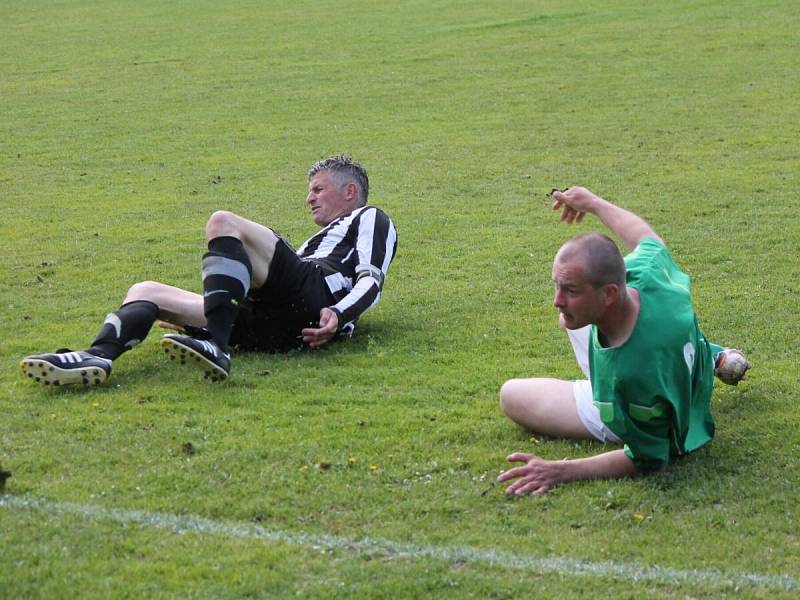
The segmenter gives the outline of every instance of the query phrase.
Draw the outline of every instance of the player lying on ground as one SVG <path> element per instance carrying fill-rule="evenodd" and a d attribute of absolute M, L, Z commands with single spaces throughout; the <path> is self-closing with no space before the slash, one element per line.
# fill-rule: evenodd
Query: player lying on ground
<path fill-rule="evenodd" d="M 504 384 L 499 395 L 502 409 L 508 417 L 529 430 L 553 436 L 624 444 L 624 448 L 581 459 L 553 461 L 524 453 L 512 453 L 506 460 L 525 464 L 507 470 L 498 477 L 499 482 L 514 480 L 505 491 L 514 495 L 545 494 L 557 484 L 574 480 L 631 476 L 663 468 L 671 457 L 694 451 L 711 441 L 715 431 L 710 406 L 714 374 L 727 384 L 737 385 L 750 365 L 741 352 L 709 343 L 699 329 L 691 301 L 690 278 L 679 269 L 660 237 L 638 216 L 604 200 L 582 187 L 553 192 L 554 210 L 562 209 L 561 220 L 570 223 L 580 221 L 586 213 L 595 214 L 622 242 L 630 253 L 624 258 L 614 241 L 599 233 L 581 234 L 563 245 L 555 256 L 552 273 L 560 325 L 567 331 L 580 366 L 588 380 L 568 381 L 547 378 L 513 379 Z"/>
<path fill-rule="evenodd" d="M 160 343 L 166 353 L 180 362 L 201 368 L 208 380 L 224 380 L 230 373 L 230 346 L 248 350 L 275 352 L 304 346 L 316 348 L 336 337 L 350 337 L 360 315 L 378 302 L 388 269 L 396 251 L 397 238 L 395 226 L 382 210 L 366 204 L 369 186 L 367 172 L 348 156 L 336 156 L 318 162 L 308 171 L 309 191 L 306 200 L 315 223 L 323 229 L 304 243 L 297 252 L 273 230 L 227 211 L 213 212 L 205 228 L 209 251 L 202 257 L 202 295 L 151 280 L 134 284 L 128 291 L 121 308 L 107 316 L 99 334 L 86 350 L 75 352 L 65 349 L 49 354 L 26 356 L 21 362 L 22 371 L 29 379 L 46 385 L 99 384 L 109 377 L 113 361 L 145 339 L 156 320 L 180 333 L 165 334 Z"/>

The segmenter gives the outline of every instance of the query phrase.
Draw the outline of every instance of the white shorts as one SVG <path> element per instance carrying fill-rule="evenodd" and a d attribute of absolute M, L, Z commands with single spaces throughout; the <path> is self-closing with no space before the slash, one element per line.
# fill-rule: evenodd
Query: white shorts
<path fill-rule="evenodd" d="M 609 429 L 601 420 L 599 411 L 594 403 L 591 385 L 589 378 L 588 348 L 591 325 L 575 330 L 566 330 L 579 365 L 588 379 L 576 380 L 573 385 L 573 392 L 578 416 L 583 424 L 593 437 L 602 442 L 621 443 L 620 438 Z"/>

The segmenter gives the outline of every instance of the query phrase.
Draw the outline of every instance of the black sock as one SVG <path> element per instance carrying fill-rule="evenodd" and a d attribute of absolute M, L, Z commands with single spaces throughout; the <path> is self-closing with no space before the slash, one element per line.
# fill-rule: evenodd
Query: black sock
<path fill-rule="evenodd" d="M 145 339 L 159 314 L 159 307 L 150 301 L 142 300 L 123 304 L 116 312 L 108 314 L 98 335 L 87 352 L 105 358 L 113 360 Z"/>
<path fill-rule="evenodd" d="M 246 251 L 241 241 L 233 237 L 224 236 L 210 240 L 208 244 L 209 251 L 203 256 L 202 269 L 204 296 L 204 311 L 207 322 L 206 326 L 213 340 L 223 351 L 227 351 L 231 331 L 239 310 L 239 305 L 249 290 L 252 273 L 252 267 Z"/>

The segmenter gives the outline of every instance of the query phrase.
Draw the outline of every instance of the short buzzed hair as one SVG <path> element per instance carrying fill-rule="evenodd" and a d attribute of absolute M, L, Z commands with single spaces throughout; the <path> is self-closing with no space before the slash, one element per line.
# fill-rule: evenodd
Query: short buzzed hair
<path fill-rule="evenodd" d="M 591 232 L 578 235 L 562 246 L 557 255 L 560 261 L 576 259 L 582 260 L 585 266 L 587 281 L 596 289 L 610 283 L 614 283 L 624 290 L 626 282 L 626 269 L 623 256 L 615 242 L 605 235 L 595 232 Z"/>
<path fill-rule="evenodd" d="M 312 178 L 318 173 L 324 171 L 328 172 L 333 180 L 337 187 L 342 188 L 349 183 L 354 183 L 357 189 L 358 201 L 359 207 L 366 204 L 369 192 L 369 181 L 367 173 L 362 165 L 347 155 L 335 155 L 318 161 L 308 170 L 308 180 Z"/>

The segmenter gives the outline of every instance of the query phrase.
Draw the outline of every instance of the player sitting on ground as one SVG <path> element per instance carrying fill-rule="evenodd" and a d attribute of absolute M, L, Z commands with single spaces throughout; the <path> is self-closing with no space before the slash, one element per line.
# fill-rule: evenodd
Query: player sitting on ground
<path fill-rule="evenodd" d="M 664 243 L 643 219 L 602 199 L 586 189 L 577 187 L 553 192 L 554 209 L 562 209 L 561 220 L 571 223 L 581 220 L 585 213 L 595 214 L 623 243 L 631 253 L 624 258 L 613 241 L 599 232 L 579 235 L 562 246 L 554 260 L 552 275 L 555 288 L 554 305 L 559 311 L 560 325 L 566 329 L 580 366 L 588 379 L 573 382 L 547 378 L 513 379 L 504 384 L 500 393 L 501 406 L 506 415 L 529 430 L 554 436 L 624 444 L 624 448 L 582 459 L 551 461 L 526 453 L 512 453 L 507 460 L 526 464 L 503 471 L 497 481 L 515 480 L 505 490 L 514 495 L 543 494 L 561 482 L 584 479 L 625 477 L 660 469 L 674 456 L 691 452 L 710 442 L 715 432 L 710 406 L 714 374 L 726 383 L 736 385 L 750 366 L 741 352 L 710 344 L 699 329 L 691 301 L 689 277 L 679 270 Z"/>
<path fill-rule="evenodd" d="M 55 353 L 27 356 L 20 363 L 25 376 L 44 385 L 98 384 L 108 379 L 113 361 L 142 341 L 148 334 L 155 320 L 162 319 L 162 325 L 179 331 L 162 336 L 161 344 L 166 353 L 181 363 L 199 367 L 211 381 L 226 379 L 230 370 L 229 346 L 258 351 L 285 351 L 302 346 L 316 348 L 336 337 L 350 337 L 360 315 L 377 303 L 397 245 L 396 227 L 384 212 L 368 204 L 368 175 L 361 165 L 346 156 L 334 156 L 314 164 L 309 171 L 308 203 L 315 223 L 323 229 L 304 243 L 297 252 L 271 229 L 224 210 L 213 213 L 205 226 L 209 249 L 202 259 L 203 295 L 153 281 L 138 282 L 129 289 L 120 309 L 108 315 L 97 337 L 86 350 L 75 352 L 65 349 Z"/>

